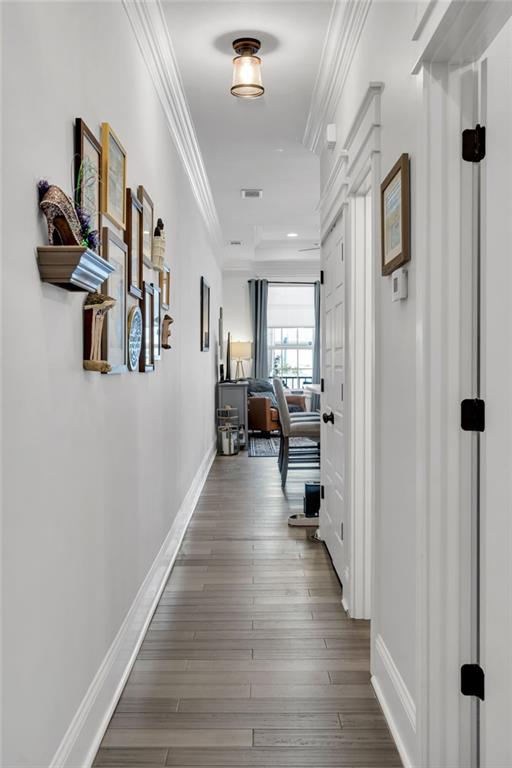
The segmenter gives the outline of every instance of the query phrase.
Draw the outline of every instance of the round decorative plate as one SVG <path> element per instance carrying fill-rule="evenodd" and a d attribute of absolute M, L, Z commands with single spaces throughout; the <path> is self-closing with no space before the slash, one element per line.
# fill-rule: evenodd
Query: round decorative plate
<path fill-rule="evenodd" d="M 141 349 L 142 341 L 143 323 L 141 310 L 137 305 L 130 310 L 128 318 L 128 366 L 131 371 L 138 369 L 139 360 Z"/>

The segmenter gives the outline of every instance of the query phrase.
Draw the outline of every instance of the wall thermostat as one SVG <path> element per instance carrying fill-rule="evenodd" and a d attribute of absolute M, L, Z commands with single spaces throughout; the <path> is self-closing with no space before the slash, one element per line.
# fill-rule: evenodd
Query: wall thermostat
<path fill-rule="evenodd" d="M 400 268 L 391 273 L 392 293 L 392 301 L 398 301 L 407 299 L 408 293 L 408 274 L 406 268 Z"/>

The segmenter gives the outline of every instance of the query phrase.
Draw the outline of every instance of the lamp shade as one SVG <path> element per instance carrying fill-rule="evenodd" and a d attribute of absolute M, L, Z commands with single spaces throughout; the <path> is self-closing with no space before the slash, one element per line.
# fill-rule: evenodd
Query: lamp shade
<path fill-rule="evenodd" d="M 257 56 L 252 56 L 244 55 L 233 58 L 233 78 L 231 92 L 234 96 L 245 98 L 256 98 L 260 96 L 264 93 L 264 89 L 261 76 L 261 59 Z"/>
<path fill-rule="evenodd" d="M 261 76 L 261 59 L 256 55 L 260 47 L 260 41 L 255 38 L 249 37 L 239 38 L 233 42 L 233 48 L 238 55 L 233 59 L 233 77 L 231 91 L 232 95 L 247 99 L 253 99 L 263 95 L 264 91 Z"/>
<path fill-rule="evenodd" d="M 236 360 L 248 360 L 252 359 L 252 343 L 247 341 L 232 341 L 230 349 L 231 353 L 231 357 Z"/>

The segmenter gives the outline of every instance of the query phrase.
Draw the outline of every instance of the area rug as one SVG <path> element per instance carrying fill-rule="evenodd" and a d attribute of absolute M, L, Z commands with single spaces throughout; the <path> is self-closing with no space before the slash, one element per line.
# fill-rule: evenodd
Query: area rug
<path fill-rule="evenodd" d="M 249 457 L 278 457 L 280 438 L 272 436 L 268 438 L 250 435 L 249 438 L 249 448 L 248 453 Z M 315 448 L 317 444 L 308 438 L 294 437 L 290 439 L 290 447 L 308 447 Z"/>

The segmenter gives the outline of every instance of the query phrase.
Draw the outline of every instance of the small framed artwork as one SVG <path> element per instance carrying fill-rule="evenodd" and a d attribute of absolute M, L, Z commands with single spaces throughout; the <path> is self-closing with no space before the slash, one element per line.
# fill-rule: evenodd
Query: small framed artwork
<path fill-rule="evenodd" d="M 142 345 L 143 325 L 142 313 L 140 307 L 137 305 L 131 308 L 128 317 L 128 366 L 130 371 L 138 370 Z"/>
<path fill-rule="evenodd" d="M 126 192 L 126 200 L 127 224 L 125 232 L 125 241 L 128 247 L 128 290 L 131 295 L 138 299 L 142 299 L 143 262 L 142 255 L 142 228 L 143 226 L 142 205 L 129 187 Z"/>
<path fill-rule="evenodd" d="M 410 184 L 409 157 L 407 153 L 402 155 L 381 184 L 381 235 L 382 275 L 389 275 L 396 269 L 410 260 Z"/>
<path fill-rule="evenodd" d="M 154 347 L 153 356 L 155 361 L 160 360 L 162 355 L 161 352 L 162 348 L 161 329 L 161 290 L 153 284 L 153 349 Z"/>
<path fill-rule="evenodd" d="M 152 260 L 152 244 L 153 232 L 154 210 L 153 202 L 146 189 L 141 185 L 138 186 L 138 198 L 142 205 L 143 211 L 142 253 L 144 264 L 149 267 L 153 267 Z"/>
<path fill-rule="evenodd" d="M 161 306 L 163 310 L 168 310 L 170 306 L 170 267 L 165 263 L 159 277 L 161 296 Z"/>
<path fill-rule="evenodd" d="M 101 242 L 100 238 L 101 228 L 101 184 L 102 162 L 102 148 L 100 143 L 81 118 L 75 119 L 75 202 L 90 218 L 90 228 L 98 233 L 98 254 L 101 250 Z"/>
<path fill-rule="evenodd" d="M 210 342 L 210 288 L 203 276 L 201 278 L 201 289 L 200 296 L 201 316 L 200 320 L 201 334 L 201 351 L 205 351 L 209 350 Z"/>
<path fill-rule="evenodd" d="M 153 302 L 154 296 L 154 289 L 152 285 L 144 281 L 142 289 L 142 316 L 143 322 L 142 345 L 139 363 L 139 370 L 142 372 L 149 372 L 154 371 L 154 345 L 153 334 L 154 312 Z"/>
<path fill-rule="evenodd" d="M 102 211 L 114 225 L 124 230 L 126 226 L 126 152 L 120 141 L 108 123 L 103 123 L 101 127 L 102 167 Z"/>
<path fill-rule="evenodd" d="M 105 326 L 102 343 L 102 356 L 111 366 L 111 373 L 121 373 L 127 370 L 126 317 L 126 287 L 127 265 L 127 246 L 118 236 L 108 228 L 104 227 L 102 233 L 102 243 L 103 257 L 115 268 L 104 284 L 103 292 L 116 301 L 115 305 L 105 317 Z"/>

